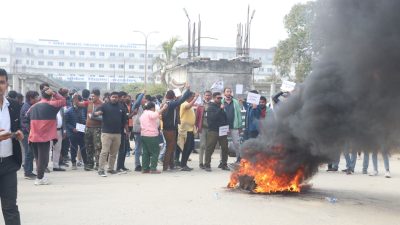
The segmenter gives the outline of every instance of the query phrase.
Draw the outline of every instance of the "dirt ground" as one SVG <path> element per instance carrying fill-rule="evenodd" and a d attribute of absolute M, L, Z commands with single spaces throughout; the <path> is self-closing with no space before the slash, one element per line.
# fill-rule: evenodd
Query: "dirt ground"
<path fill-rule="evenodd" d="M 325 172 L 326 167 L 321 167 L 319 173 L 310 181 L 313 185 L 309 191 L 298 194 L 290 194 L 258 195 L 236 190 L 228 190 L 226 187 L 231 173 L 215 168 L 219 155 L 214 155 L 213 172 L 209 173 L 198 169 L 198 154 L 192 154 L 189 165 L 196 169 L 191 172 L 168 172 L 156 175 L 133 172 L 123 175 L 113 175 L 106 178 L 100 177 L 94 172 L 86 172 L 82 170 L 62 172 L 51 172 L 48 176 L 53 184 L 46 186 L 34 186 L 33 181 L 23 179 L 23 173 L 19 171 L 19 190 L 18 201 L 23 225 L 56 225 L 60 224 L 83 225 L 123 225 L 127 224 L 176 225 L 249 225 L 253 224 L 302 225 L 358 224 L 373 225 L 383 224 L 387 225 L 400 224 L 400 156 L 395 155 L 390 158 L 392 178 L 384 178 L 383 173 L 376 177 L 361 174 L 361 158 L 357 162 L 355 175 L 346 175 L 341 172 Z M 128 157 L 126 164 L 129 168 L 133 169 L 133 157 Z M 337 198 L 336 202 L 328 201 L 327 198 Z M 383 162 L 379 161 L 379 166 L 383 172 Z M 344 169 L 344 158 L 339 166 Z"/>

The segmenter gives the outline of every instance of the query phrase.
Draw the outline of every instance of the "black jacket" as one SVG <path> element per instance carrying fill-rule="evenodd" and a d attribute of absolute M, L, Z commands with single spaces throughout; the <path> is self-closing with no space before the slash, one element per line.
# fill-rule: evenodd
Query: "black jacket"
<path fill-rule="evenodd" d="M 179 100 L 167 100 L 165 104 L 168 104 L 168 109 L 163 112 L 162 117 L 163 126 L 163 130 L 176 130 L 178 126 L 179 120 L 179 112 L 177 109 L 178 107 L 190 97 L 190 90 L 186 90 L 186 91 L 183 95 Z"/>
<path fill-rule="evenodd" d="M 21 107 L 17 101 L 8 99 L 8 100 L 10 104 L 8 108 L 10 116 L 11 126 L 11 132 L 15 132 L 19 130 L 20 130 L 20 113 Z M 13 157 L 16 162 L 19 166 L 20 167 L 22 163 L 22 154 L 20 144 L 18 140 L 14 139 L 12 139 L 13 153 Z"/>
<path fill-rule="evenodd" d="M 225 112 L 224 110 L 220 108 L 220 106 L 213 102 L 210 102 L 207 111 L 207 116 L 208 128 L 210 131 L 219 132 L 219 127 L 223 126 L 228 125 L 227 117 Z"/>

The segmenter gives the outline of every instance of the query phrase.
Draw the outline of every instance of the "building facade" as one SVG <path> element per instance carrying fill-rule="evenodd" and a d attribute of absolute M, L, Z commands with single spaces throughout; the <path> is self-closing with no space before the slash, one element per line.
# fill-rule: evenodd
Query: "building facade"
<path fill-rule="evenodd" d="M 7 38 L 0 38 L 0 67 L 5 69 L 11 74 L 17 74 L 20 78 L 24 75 L 37 75 L 44 76 L 64 84 L 67 83 L 69 88 L 76 88 L 80 89 L 97 87 L 101 89 L 113 90 L 122 85 L 127 83 L 144 82 L 145 72 L 145 48 L 144 44 L 101 44 L 85 43 L 65 42 L 57 40 L 39 40 L 35 41 L 29 40 L 19 40 Z M 253 70 L 253 82 L 265 80 L 275 72 L 272 62 L 274 53 L 274 49 L 251 49 L 250 54 L 251 58 L 261 61 L 262 66 Z M 231 59 L 236 57 L 236 49 L 232 47 L 201 47 L 201 57 L 207 57 L 212 60 L 227 59 Z M 148 46 L 147 55 L 147 76 L 150 83 L 152 79 L 158 80 L 152 77 L 154 60 L 158 57 L 165 58 L 161 46 Z"/>

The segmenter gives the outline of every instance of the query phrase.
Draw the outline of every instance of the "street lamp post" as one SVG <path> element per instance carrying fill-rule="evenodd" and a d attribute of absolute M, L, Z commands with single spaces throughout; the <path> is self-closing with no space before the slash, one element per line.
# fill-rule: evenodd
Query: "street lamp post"
<path fill-rule="evenodd" d="M 136 33 L 140 33 L 144 36 L 145 40 L 145 72 L 144 85 L 145 89 L 147 85 L 147 53 L 148 41 L 148 37 L 153 33 L 158 33 L 158 31 L 154 31 L 147 33 L 147 34 L 141 31 L 140 31 L 134 30 L 136 31 L 132 31 Z"/>

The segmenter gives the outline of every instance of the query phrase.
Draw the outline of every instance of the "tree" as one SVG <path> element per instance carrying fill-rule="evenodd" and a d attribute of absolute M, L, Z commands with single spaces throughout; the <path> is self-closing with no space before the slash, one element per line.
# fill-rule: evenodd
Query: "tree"
<path fill-rule="evenodd" d="M 167 70 L 167 65 L 174 61 L 183 51 L 184 53 L 184 48 L 175 48 L 175 44 L 180 40 L 178 37 L 172 37 L 170 40 L 162 42 L 162 46 L 163 52 L 165 56 L 164 58 L 158 57 L 156 58 L 154 63 L 156 64 L 159 71 L 160 71 L 161 77 L 161 81 L 163 85 L 167 86 L 166 76 Z"/>
<path fill-rule="evenodd" d="M 277 67 L 279 74 L 283 77 L 290 77 L 290 73 L 294 68 L 295 78 L 296 82 L 302 82 L 311 71 L 311 65 L 313 58 L 317 53 L 317 47 L 313 45 L 311 38 L 311 29 L 316 17 L 315 10 L 316 6 L 316 2 L 306 2 L 308 3 L 294 5 L 288 14 L 284 17 L 284 26 L 288 33 L 288 38 L 279 42 L 275 52 L 274 60 L 273 64 Z"/>
<path fill-rule="evenodd" d="M 164 96 L 167 90 L 167 88 L 162 84 L 150 84 L 152 85 L 147 84 L 146 93 L 147 94 L 153 96 L 157 95 L 161 95 Z M 122 88 L 122 90 L 128 93 L 133 96 L 136 96 L 136 94 L 141 93 L 144 89 L 144 83 L 132 83 L 130 84 L 124 85 Z"/>

